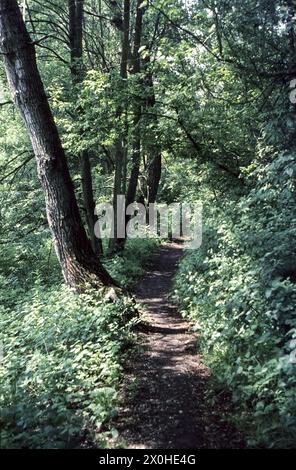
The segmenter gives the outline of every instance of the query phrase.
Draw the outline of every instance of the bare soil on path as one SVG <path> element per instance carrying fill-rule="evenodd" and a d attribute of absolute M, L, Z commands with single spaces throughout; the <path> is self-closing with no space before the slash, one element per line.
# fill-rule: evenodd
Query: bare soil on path
<path fill-rule="evenodd" d="M 173 276 L 182 253 L 182 243 L 163 244 L 155 256 L 152 268 L 140 282 L 136 290 L 137 301 L 143 306 L 146 323 L 144 330 L 139 335 L 140 347 L 139 352 L 132 355 L 126 367 L 126 376 L 122 404 L 115 426 L 119 432 L 118 440 L 124 448 L 163 449 L 244 448 L 241 436 L 228 421 L 229 413 L 229 402 L 221 396 L 215 406 L 210 399 L 209 386 L 210 371 L 204 364 L 202 358 L 198 352 L 198 336 L 190 330 L 190 325 L 179 316 L 176 305 L 170 300 Z"/>

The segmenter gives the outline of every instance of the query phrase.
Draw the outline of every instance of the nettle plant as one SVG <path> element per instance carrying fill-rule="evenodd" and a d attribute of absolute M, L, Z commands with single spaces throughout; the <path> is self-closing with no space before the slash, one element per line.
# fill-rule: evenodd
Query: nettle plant
<path fill-rule="evenodd" d="M 205 227 L 202 247 L 194 253 L 188 253 L 182 262 L 176 281 L 176 291 L 184 314 L 192 319 L 202 334 L 202 347 L 213 370 L 213 374 L 220 386 L 232 391 L 232 395 L 238 411 L 236 418 L 246 430 L 250 445 L 268 447 L 294 447 L 296 432 L 295 406 L 296 400 L 295 356 L 296 318 L 295 314 L 296 288 L 295 251 L 296 243 L 295 190 L 296 159 L 294 154 L 282 152 L 276 155 L 273 161 L 260 165 L 258 170 L 249 176 L 257 182 L 253 190 L 239 202 L 228 203 L 223 211 L 211 208 L 205 209 Z"/>
<path fill-rule="evenodd" d="M 134 303 L 123 297 L 115 303 L 106 303 L 98 292 L 90 292 L 79 297 L 66 287 L 54 288 L 37 286 L 24 296 L 14 308 L 13 314 L 9 308 L 1 307 L 1 333 L 0 340 L 3 347 L 3 354 L 0 366 L 1 447 L 56 448 L 79 447 L 85 443 L 91 446 L 103 444 L 105 438 L 117 432 L 105 424 L 117 413 L 117 397 L 119 382 L 121 378 L 123 353 L 133 339 L 132 330 L 137 321 Z"/>

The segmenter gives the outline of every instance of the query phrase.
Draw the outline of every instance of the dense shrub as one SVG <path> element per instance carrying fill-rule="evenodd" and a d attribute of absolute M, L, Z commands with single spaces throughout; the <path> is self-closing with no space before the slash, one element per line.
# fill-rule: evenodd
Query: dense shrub
<path fill-rule="evenodd" d="M 125 287 L 131 288 L 145 272 L 145 268 L 147 268 L 151 262 L 153 253 L 156 249 L 160 242 L 160 238 L 148 238 L 144 239 L 138 238 L 127 239 L 124 251 L 122 253 L 114 255 L 112 258 L 104 260 L 104 263 L 111 274 Z"/>
<path fill-rule="evenodd" d="M 204 242 L 200 250 L 192 252 L 188 251 L 181 264 L 176 280 L 176 293 L 180 301 L 183 314 L 193 320 L 201 334 L 201 345 L 218 383 L 231 392 L 238 411 L 237 417 L 249 436 L 249 445 L 258 447 L 296 447 L 296 367 L 294 357 L 296 330 L 295 304 L 296 300 L 295 269 L 296 228 L 294 176 L 296 169 L 295 157 L 281 153 L 274 161 L 263 166 L 252 177 L 258 181 L 254 189 L 238 203 L 228 203 L 223 210 L 205 208 Z"/>
<path fill-rule="evenodd" d="M 4 265 L 0 279 L 0 291 L 2 302 L 0 309 L 0 342 L 2 353 L 0 363 L 0 441 L 0 447 L 57 448 L 104 445 L 105 438 L 117 432 L 107 423 L 116 415 L 117 399 L 122 374 L 125 351 L 132 346 L 134 337 L 133 328 L 138 321 L 136 306 L 129 298 L 123 297 L 114 303 L 107 303 L 99 292 L 90 291 L 85 295 L 78 296 L 61 284 L 59 269 L 54 255 L 48 260 L 46 239 L 43 244 L 37 244 L 35 252 L 20 253 L 25 263 L 31 262 L 31 274 L 25 278 L 21 269 L 17 273 L 10 269 L 9 263 Z M 104 261 L 124 286 L 130 286 L 143 273 L 151 254 L 158 242 L 154 240 L 136 240 L 129 240 L 123 253 Z M 18 247 L 8 246 L 2 249 L 13 261 L 18 255 Z M 46 279 L 45 266 L 52 271 Z"/>
<path fill-rule="evenodd" d="M 132 338 L 132 327 L 136 321 L 134 307 L 129 300 L 124 298 L 113 304 L 107 304 L 95 293 L 78 297 L 65 287 L 59 288 L 52 287 L 47 289 L 37 287 L 29 291 L 28 295 L 22 298 L 13 311 L 1 307 L 1 342 L 3 346 L 3 356 L 0 369 L 1 405 L 1 447 L 74 447 L 82 444 L 84 438 L 97 446 L 102 426 L 116 412 L 116 399 L 121 373 L 122 355 Z"/>

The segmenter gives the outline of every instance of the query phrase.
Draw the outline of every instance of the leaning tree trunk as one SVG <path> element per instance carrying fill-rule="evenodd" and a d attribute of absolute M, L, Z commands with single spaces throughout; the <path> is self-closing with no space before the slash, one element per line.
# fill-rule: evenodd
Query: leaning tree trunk
<path fill-rule="evenodd" d="M 38 174 L 44 193 L 48 222 L 54 240 L 55 248 L 66 282 L 77 290 L 84 290 L 88 284 L 95 285 L 115 285 L 112 279 L 95 256 L 82 223 L 65 155 L 37 66 L 34 46 L 27 31 L 19 8 L 16 0 L 0 0 L 0 48 L 3 55 L 6 72 L 14 101 L 24 119 L 36 158 Z"/>

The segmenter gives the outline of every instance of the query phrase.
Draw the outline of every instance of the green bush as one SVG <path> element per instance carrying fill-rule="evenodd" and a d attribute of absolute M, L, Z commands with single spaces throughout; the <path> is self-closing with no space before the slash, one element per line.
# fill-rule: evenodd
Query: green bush
<path fill-rule="evenodd" d="M 108 270 L 120 283 L 124 287 L 129 288 L 133 286 L 145 272 L 145 268 L 149 267 L 152 257 L 152 255 L 160 244 L 160 238 L 147 238 L 145 239 L 135 238 L 133 239 L 127 239 L 124 251 L 123 252 L 105 260 L 104 263 Z"/>
<path fill-rule="evenodd" d="M 0 275 L 0 291 L 2 302 L 0 309 L 0 344 L 3 350 L 3 356 L 0 361 L 0 447 L 57 448 L 104 445 L 105 437 L 117 431 L 110 429 L 109 421 L 116 413 L 117 397 L 122 376 L 125 349 L 132 347 L 134 337 L 133 328 L 138 321 L 136 306 L 129 298 L 123 297 L 114 303 L 107 303 L 99 292 L 91 292 L 78 296 L 62 284 L 59 267 L 46 239 L 40 242 L 40 237 L 32 250 L 23 251 L 21 245 L 2 247 L 2 254 L 7 261 L 3 266 Z M 158 241 L 134 239 L 128 241 L 122 254 L 103 260 L 110 271 L 123 286 L 130 287 L 144 272 Z M 30 272 L 23 271 L 21 260 L 26 266 L 30 263 Z M 10 267 L 17 263 L 20 269 L 16 271 Z"/>
<path fill-rule="evenodd" d="M 3 347 L 3 356 L 0 369 L 1 439 L 1 447 L 39 447 L 43 448 L 74 447 L 82 445 L 85 440 L 92 445 L 98 445 L 104 434 L 100 433 L 102 427 L 116 412 L 116 401 L 122 367 L 123 351 L 132 341 L 132 328 L 136 321 L 135 308 L 129 299 L 123 298 L 112 304 L 104 302 L 96 292 L 78 296 L 65 287 L 44 288 L 37 286 L 21 299 L 14 309 L 1 308 L 1 343 Z"/>
<path fill-rule="evenodd" d="M 237 411 L 236 418 L 249 437 L 249 445 L 257 447 L 296 447 L 296 366 L 293 360 L 293 340 L 296 336 L 296 324 L 295 305 L 296 300 L 295 265 L 296 232 L 294 176 L 296 169 L 295 159 L 291 156 L 282 154 L 256 172 L 253 176 L 257 181 L 254 189 L 238 203 L 230 202 L 223 211 L 205 207 L 204 241 L 200 250 L 192 252 L 188 251 L 182 262 L 175 282 L 176 292 L 183 314 L 193 320 L 201 334 L 201 346 L 217 382 L 224 388 L 231 391 Z"/>

